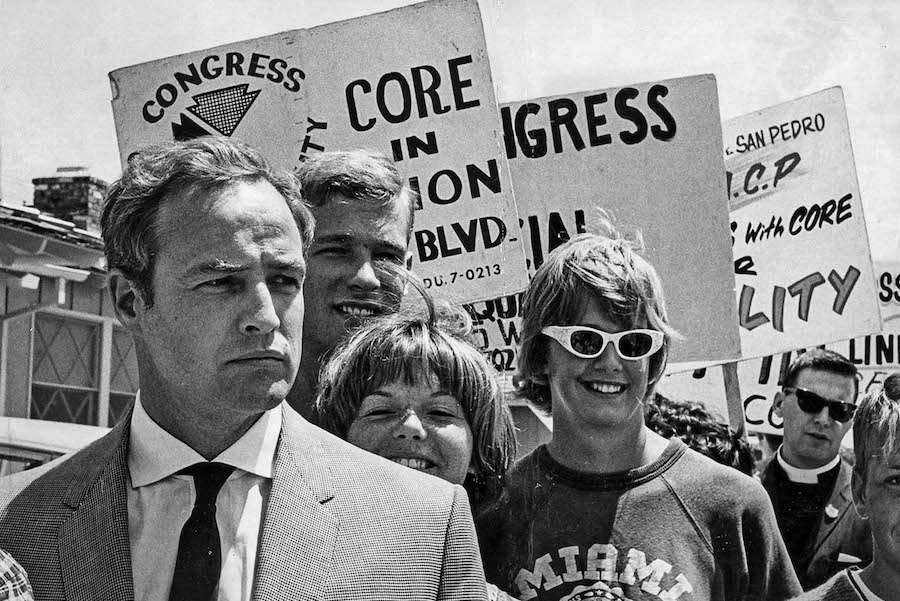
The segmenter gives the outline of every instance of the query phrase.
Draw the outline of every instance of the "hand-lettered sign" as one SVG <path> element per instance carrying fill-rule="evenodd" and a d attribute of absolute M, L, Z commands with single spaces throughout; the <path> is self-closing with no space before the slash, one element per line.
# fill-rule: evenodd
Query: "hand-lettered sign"
<path fill-rule="evenodd" d="M 286 32 L 270 36 L 162 59 L 113 71 L 110 75 L 113 95 L 112 104 L 119 148 L 123 164 L 131 153 L 146 145 L 209 135 L 230 136 L 241 140 L 263 151 L 268 159 L 284 167 L 293 167 L 304 143 L 308 121 L 305 96 L 306 67 L 302 58 L 296 32 Z"/>
<path fill-rule="evenodd" d="M 875 332 L 881 327 L 866 231 L 841 88 L 834 87 L 799 99 L 726 121 L 723 126 L 742 353 L 743 358 L 765 356 Z"/>
<path fill-rule="evenodd" d="M 548 253 L 577 232 L 591 231 L 599 209 L 604 209 L 622 231 L 640 230 L 645 244 L 644 256 L 657 268 L 665 289 L 669 318 L 685 339 L 675 343 L 670 357 L 683 361 L 739 356 L 739 347 L 727 207 L 721 196 L 724 192 L 721 129 L 715 78 L 710 74 L 504 104 L 501 109 L 506 153 L 509 159 L 529 265 L 532 271 L 544 261 Z M 510 295 L 467 306 L 476 324 L 476 337 L 492 364 L 509 379 L 515 371 L 516 347 L 519 342 L 521 295 Z"/>
<path fill-rule="evenodd" d="M 900 262 L 875 262 L 877 289 L 874 297 L 879 305 L 884 327 L 881 332 L 825 345 L 856 363 L 862 377 L 859 389 L 861 394 L 881 385 L 888 374 L 900 369 Z M 772 412 L 772 403 L 788 367 L 801 351 L 794 350 L 738 362 L 738 374 L 747 431 L 781 434 L 783 422 Z M 659 390 L 664 394 L 683 399 L 701 402 L 723 419 L 728 415 L 721 369 L 707 368 L 667 375 L 660 381 Z"/>
<path fill-rule="evenodd" d="M 122 159 L 146 143 L 205 134 L 229 135 L 252 144 L 281 166 L 294 167 L 313 152 L 359 148 L 375 149 L 393 157 L 420 196 L 410 247 L 416 272 L 441 295 L 462 302 L 521 291 L 528 280 L 507 162 L 503 153 L 499 119 L 477 0 L 434 0 L 374 15 L 238 43 L 117 70 L 111 74 L 114 92 L 113 104 Z"/>

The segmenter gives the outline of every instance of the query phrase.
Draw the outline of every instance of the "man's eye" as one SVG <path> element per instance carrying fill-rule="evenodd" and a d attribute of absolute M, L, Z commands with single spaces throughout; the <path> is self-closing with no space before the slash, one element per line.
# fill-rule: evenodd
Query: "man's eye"
<path fill-rule="evenodd" d="M 325 247 L 321 247 L 315 250 L 314 253 L 315 255 L 328 256 L 343 256 L 349 252 L 349 250 L 343 247 L 339 246 L 327 246 Z"/>
<path fill-rule="evenodd" d="M 404 256 L 389 252 L 385 252 L 383 253 L 379 253 L 375 255 L 375 259 L 378 261 L 386 262 L 398 265 L 402 264 L 404 260 Z"/>
<path fill-rule="evenodd" d="M 223 277 L 225 278 L 220 278 L 209 280 L 202 282 L 199 286 L 204 288 L 211 289 L 221 289 L 226 288 L 234 284 L 233 278 L 229 277 Z"/>
<path fill-rule="evenodd" d="M 286 275 L 282 275 L 280 276 L 276 276 L 271 279 L 272 283 L 280 287 L 300 289 L 302 285 L 301 280 L 295 277 Z"/>

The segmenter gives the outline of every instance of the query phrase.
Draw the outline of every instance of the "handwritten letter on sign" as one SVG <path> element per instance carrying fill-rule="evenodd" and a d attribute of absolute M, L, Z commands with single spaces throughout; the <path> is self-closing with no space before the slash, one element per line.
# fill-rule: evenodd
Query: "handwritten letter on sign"
<path fill-rule="evenodd" d="M 410 247 L 414 257 L 414 269 L 434 293 L 462 302 L 521 291 L 528 282 L 508 166 L 503 152 L 499 119 L 477 0 L 436 0 L 373 15 L 220 47 L 117 70 L 111 74 L 114 91 L 113 104 L 122 159 L 145 144 L 176 138 L 212 134 L 232 136 L 250 143 L 279 165 L 292 168 L 314 152 L 371 148 L 392 157 L 420 195 Z"/>
<path fill-rule="evenodd" d="M 757 357 L 871 333 L 879 330 L 881 325 L 874 290 L 874 278 L 841 88 L 837 87 L 724 122 L 726 176 L 730 206 L 742 352 L 744 358 Z"/>
<path fill-rule="evenodd" d="M 506 152 L 509 159 L 527 257 L 532 272 L 552 250 L 577 233 L 591 230 L 599 208 L 606 210 L 624 231 L 641 230 L 646 247 L 644 255 L 657 269 L 664 285 L 670 321 L 685 337 L 673 346 L 671 359 L 685 361 L 739 356 L 739 347 L 727 205 L 723 201 L 721 131 L 716 83 L 711 74 L 510 103 L 501 107 Z M 520 294 L 469 305 L 483 350 L 499 371 L 510 377 L 515 369 L 515 347 L 519 338 Z"/>

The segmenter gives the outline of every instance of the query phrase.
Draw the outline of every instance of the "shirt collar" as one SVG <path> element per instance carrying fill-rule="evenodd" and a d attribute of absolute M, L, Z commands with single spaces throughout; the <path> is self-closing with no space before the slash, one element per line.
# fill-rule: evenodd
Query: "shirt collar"
<path fill-rule="evenodd" d="M 128 463 L 132 486 L 136 488 L 157 482 L 193 464 L 206 461 L 199 453 L 182 441 L 173 436 L 154 421 L 147 413 L 138 397 L 135 402 L 131 418 L 129 440 Z M 237 441 L 212 460 L 217 461 L 264 478 L 272 478 L 275 451 L 282 424 L 282 407 L 279 405 L 263 414 Z"/>
<path fill-rule="evenodd" d="M 781 445 L 778 450 L 776 457 L 778 462 L 791 482 L 810 484 L 818 484 L 818 477 L 836 467 L 840 461 L 840 454 L 836 455 L 830 462 L 818 468 L 806 469 L 797 468 L 789 464 L 783 457 L 783 445 Z"/>

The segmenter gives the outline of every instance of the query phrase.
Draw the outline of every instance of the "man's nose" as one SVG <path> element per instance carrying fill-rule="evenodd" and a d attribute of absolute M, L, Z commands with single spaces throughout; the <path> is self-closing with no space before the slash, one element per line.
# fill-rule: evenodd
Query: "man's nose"
<path fill-rule="evenodd" d="M 394 438 L 410 438 L 416 440 L 421 440 L 427 437 L 427 433 L 421 421 L 415 411 L 408 410 L 401 418 L 394 431 Z"/>
<path fill-rule="evenodd" d="M 381 287 L 381 282 L 378 276 L 378 272 L 371 256 L 367 254 L 361 257 L 355 266 L 355 270 L 348 283 L 349 287 L 367 291 L 375 290 Z"/>
<path fill-rule="evenodd" d="M 833 421 L 830 416 L 829 409 L 828 405 L 826 405 L 814 415 L 814 421 L 820 424 L 826 425 L 830 425 Z"/>
<path fill-rule="evenodd" d="M 266 282 L 260 282 L 248 290 L 245 310 L 241 317 L 240 330 L 247 335 L 269 334 L 280 326 L 280 320 L 270 291 Z"/>

